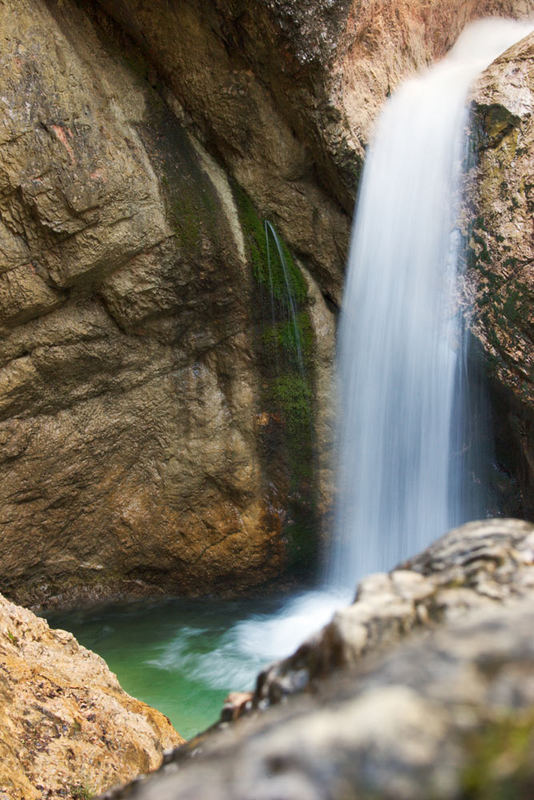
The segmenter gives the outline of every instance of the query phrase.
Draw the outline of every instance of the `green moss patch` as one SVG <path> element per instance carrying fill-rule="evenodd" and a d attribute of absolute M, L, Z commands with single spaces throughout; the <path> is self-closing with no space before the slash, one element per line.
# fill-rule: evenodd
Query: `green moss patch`
<path fill-rule="evenodd" d="M 307 429 L 312 425 L 312 394 L 310 385 L 304 376 L 291 373 L 273 379 L 272 385 L 273 400 L 283 411 L 287 426 L 294 433 L 299 433 L 304 437 L 307 433 Z"/>
<path fill-rule="evenodd" d="M 468 800 L 521 800 L 534 797 L 534 714 L 531 710 L 527 715 L 519 713 L 485 725 L 482 729 L 471 735 L 466 742 L 468 761 L 462 776 L 462 797 Z"/>
<path fill-rule="evenodd" d="M 258 215 L 248 195 L 239 187 L 234 187 L 234 193 L 239 210 L 241 220 L 250 255 L 253 278 L 258 285 L 273 296 L 277 302 L 285 303 L 288 293 L 288 288 L 297 305 L 307 302 L 307 289 L 305 281 L 294 261 L 292 254 L 283 240 L 279 237 L 282 252 L 286 267 L 285 271 L 275 243 L 271 236 L 266 236 L 265 223 Z"/>
<path fill-rule="evenodd" d="M 251 200 L 240 187 L 233 187 L 249 256 L 251 274 L 256 302 L 253 309 L 256 354 L 262 380 L 261 417 L 268 422 L 260 433 L 264 470 L 284 507 L 285 518 L 282 535 L 286 545 L 286 561 L 290 571 L 307 574 L 315 568 L 318 547 L 315 479 L 314 404 L 314 380 L 315 338 L 308 308 L 309 302 L 306 283 L 291 252 L 272 224 L 260 218 Z"/>

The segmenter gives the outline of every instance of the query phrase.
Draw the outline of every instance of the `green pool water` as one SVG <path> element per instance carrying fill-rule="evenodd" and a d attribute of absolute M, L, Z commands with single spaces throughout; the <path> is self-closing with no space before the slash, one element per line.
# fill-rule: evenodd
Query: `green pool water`
<path fill-rule="evenodd" d="M 177 731 L 188 739 L 217 720 L 225 697 L 229 691 L 253 689 L 258 672 L 270 662 L 290 654 L 306 636 L 326 622 L 341 602 L 340 597 L 316 590 L 289 597 L 228 600 L 213 599 L 183 600 L 110 606 L 63 613 L 44 613 L 51 626 L 71 631 L 81 644 L 102 656 L 128 693 L 158 709 L 169 717 Z"/>
<path fill-rule="evenodd" d="M 269 659 L 244 648 L 239 625 L 250 619 L 252 611 L 269 618 L 281 601 L 250 600 L 243 601 L 199 600 L 173 600 L 157 603 L 140 603 L 61 613 L 44 614 L 51 626 L 71 631 L 81 644 L 102 656 L 128 693 L 158 709 L 168 716 L 176 729 L 187 739 L 217 721 L 225 696 L 229 691 L 253 688 L 256 674 Z"/>

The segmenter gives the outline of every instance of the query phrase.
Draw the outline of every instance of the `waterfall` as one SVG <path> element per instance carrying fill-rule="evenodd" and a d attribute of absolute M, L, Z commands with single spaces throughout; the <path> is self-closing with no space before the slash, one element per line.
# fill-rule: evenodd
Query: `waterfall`
<path fill-rule="evenodd" d="M 389 569 L 420 550 L 455 525 L 485 513 L 483 492 L 469 498 L 468 478 L 455 451 L 459 446 L 457 432 L 466 426 L 458 416 L 466 404 L 459 396 L 465 346 L 457 297 L 457 268 L 461 237 L 455 226 L 465 144 L 466 98 L 471 82 L 496 56 L 528 32 L 533 26 L 497 19 L 476 23 L 466 30 L 449 56 L 429 71 L 404 84 L 386 104 L 367 156 L 354 226 L 340 328 L 339 367 L 341 404 L 339 481 L 333 551 L 327 569 L 327 584 L 338 589 L 353 590 L 358 578 L 370 572 Z"/>
<path fill-rule="evenodd" d="M 333 551 L 322 587 L 285 599 L 275 611 L 250 613 L 224 631 L 215 650 L 199 659 L 194 671 L 212 688 L 226 687 L 225 676 L 232 675 L 235 687 L 251 688 L 258 668 L 283 656 L 330 619 L 334 611 L 352 598 L 357 581 L 363 574 L 392 567 L 462 520 L 484 498 L 469 502 L 465 475 L 459 474 L 458 439 L 467 426 L 460 416 L 467 403 L 458 396 L 465 372 L 462 324 L 456 303 L 457 265 L 461 237 L 454 230 L 466 122 L 465 101 L 470 82 L 495 56 L 529 31 L 525 26 L 503 20 L 479 23 L 463 36 L 450 56 L 426 74 L 406 84 L 387 104 L 368 155 L 353 236 L 341 324 L 339 353 L 343 411 L 339 427 L 340 455 L 340 495 Z M 287 411 L 301 399 L 303 381 L 295 380 L 306 360 L 305 326 L 301 318 L 305 297 L 296 271 L 284 260 L 283 246 L 270 222 L 256 225 L 252 246 L 256 253 L 255 274 L 260 296 L 258 307 L 267 366 L 266 383 L 276 385 L 278 371 L 287 359 L 294 388 Z M 165 669 L 189 656 L 182 632 L 156 660 Z M 305 418 L 284 429 L 297 440 L 308 427 Z M 300 453 L 298 461 L 306 467 L 306 453 Z M 474 57 L 481 43 L 485 52 Z M 265 259 L 258 257 L 265 246 Z"/>

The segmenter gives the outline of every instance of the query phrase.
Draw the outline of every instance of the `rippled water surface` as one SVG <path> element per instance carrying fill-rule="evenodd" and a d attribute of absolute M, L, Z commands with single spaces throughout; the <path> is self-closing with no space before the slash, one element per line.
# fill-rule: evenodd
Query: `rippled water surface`
<path fill-rule="evenodd" d="M 81 644 L 102 656 L 127 692 L 165 713 L 180 733 L 188 739 L 217 720 L 224 698 L 229 691 L 253 689 L 257 672 L 272 660 L 290 654 L 307 635 L 327 621 L 340 599 L 317 591 L 292 598 L 269 598 L 238 600 L 169 600 L 165 602 L 122 605 L 65 613 L 51 613 L 46 616 L 51 626 L 71 631 Z"/>

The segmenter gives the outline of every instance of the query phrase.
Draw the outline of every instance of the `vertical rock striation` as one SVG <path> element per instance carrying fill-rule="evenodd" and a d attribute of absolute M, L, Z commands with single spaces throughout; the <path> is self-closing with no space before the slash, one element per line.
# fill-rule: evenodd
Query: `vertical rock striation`
<path fill-rule="evenodd" d="M 503 54 L 481 77 L 473 91 L 473 139 L 475 162 L 468 179 L 469 215 L 472 221 L 468 233 L 469 272 L 475 295 L 474 333 L 481 343 L 491 381 L 500 471 L 498 479 L 503 486 L 508 485 L 510 511 L 534 518 L 534 233 L 533 225 L 534 207 L 534 33 Z"/>

